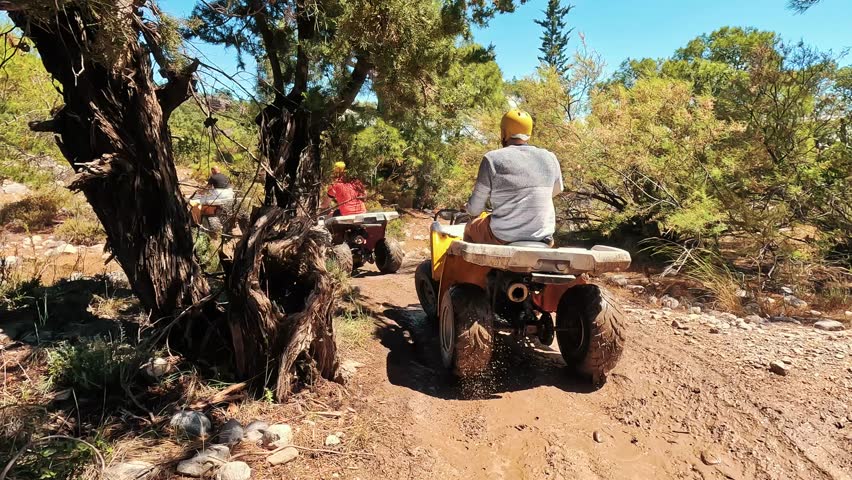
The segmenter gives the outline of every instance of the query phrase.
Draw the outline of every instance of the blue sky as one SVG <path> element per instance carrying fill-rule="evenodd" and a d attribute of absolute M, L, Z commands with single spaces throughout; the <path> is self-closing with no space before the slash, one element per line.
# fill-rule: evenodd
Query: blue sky
<path fill-rule="evenodd" d="M 839 52 L 852 46 L 852 0 L 824 0 L 804 14 L 797 14 L 786 8 L 786 0 L 572 0 L 574 7 L 567 20 L 575 29 L 570 48 L 575 49 L 579 42 L 579 33 L 584 34 L 589 47 L 597 51 L 606 63 L 606 72 L 611 73 L 627 58 L 666 57 L 698 35 L 710 32 L 722 26 L 749 26 L 778 32 L 786 41 L 802 40 L 821 49 Z M 485 28 L 474 31 L 475 40 L 485 45 L 492 44 L 496 47 L 497 60 L 507 80 L 532 74 L 538 64 L 540 27 L 532 21 L 541 17 L 548 0 L 533 0 L 517 8 L 515 13 L 497 17 Z M 229 72 L 237 72 L 235 51 L 196 43 L 197 53 Z M 195 2 L 191 0 L 161 0 L 161 6 L 169 13 L 180 16 L 188 16 Z M 251 86 L 254 67 L 250 62 L 246 72 L 240 75 L 246 86 Z M 846 57 L 841 63 L 850 64 L 850 57 Z"/>
<path fill-rule="evenodd" d="M 788 0 L 564 0 L 576 6 L 569 15 L 568 22 L 575 30 L 569 48 L 573 50 L 579 44 L 579 33 L 584 34 L 588 46 L 598 52 L 606 63 L 606 73 L 612 73 L 627 58 L 659 58 L 668 56 L 691 39 L 703 33 L 708 33 L 723 26 L 748 26 L 777 32 L 787 41 L 802 40 L 821 49 L 839 53 L 852 48 L 852 0 L 823 0 L 804 14 L 797 14 L 786 8 Z M 542 16 L 548 0 L 530 0 L 511 14 L 497 16 L 486 28 L 474 30 L 475 40 L 485 45 L 494 44 L 498 63 L 507 79 L 523 77 L 534 72 L 538 62 L 541 28 L 533 22 Z M 235 51 L 191 41 L 190 53 L 238 77 L 244 86 L 252 88 L 255 67 L 249 58 L 245 73 L 238 71 Z M 189 15 L 197 0 L 160 0 L 161 7 L 170 14 L 182 17 Z M 231 83 L 219 74 L 207 80 Z M 852 64 L 852 53 L 841 60 L 842 65 Z M 0 18 L 9 21 L 4 12 Z"/>
<path fill-rule="evenodd" d="M 675 50 L 702 33 L 708 33 L 723 26 L 748 26 L 777 32 L 787 41 L 802 40 L 821 49 L 839 52 L 852 46 L 852 0 L 824 0 L 802 15 L 786 9 L 786 0 L 570 0 L 575 7 L 568 16 L 568 23 L 576 29 L 571 42 L 572 51 L 579 43 L 577 32 L 582 32 L 589 47 L 601 54 L 607 65 L 607 71 L 612 72 L 627 58 L 656 58 L 670 56 Z M 542 16 L 548 0 L 533 0 L 518 8 L 515 13 L 498 17 L 491 21 L 487 28 L 475 32 L 476 41 L 495 45 L 498 61 L 507 79 L 524 76 L 533 72 L 537 65 L 540 29 L 533 21 Z M 850 63 L 847 57 L 842 63 Z"/>

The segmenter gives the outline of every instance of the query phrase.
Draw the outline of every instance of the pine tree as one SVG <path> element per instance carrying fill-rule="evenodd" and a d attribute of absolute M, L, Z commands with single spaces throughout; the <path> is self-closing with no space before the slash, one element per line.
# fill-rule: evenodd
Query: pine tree
<path fill-rule="evenodd" d="M 547 8 L 544 12 L 544 19 L 534 21 L 545 30 L 541 36 L 542 44 L 539 50 L 543 53 L 537 58 L 544 63 L 554 68 L 560 75 L 564 75 L 568 70 L 570 58 L 566 52 L 567 45 L 573 28 L 567 29 L 566 17 L 574 5 L 562 5 L 560 0 L 549 0 Z"/>

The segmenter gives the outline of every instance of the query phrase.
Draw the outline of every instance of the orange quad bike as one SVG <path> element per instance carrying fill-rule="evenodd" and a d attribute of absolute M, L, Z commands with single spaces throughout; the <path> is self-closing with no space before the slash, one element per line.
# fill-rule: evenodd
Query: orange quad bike
<path fill-rule="evenodd" d="M 351 272 L 367 263 L 375 263 L 380 272 L 386 274 L 394 273 L 399 270 L 403 262 L 405 254 L 400 244 L 395 239 L 386 237 L 386 228 L 389 221 L 399 218 L 398 212 L 373 212 L 369 213 L 321 218 L 320 221 L 332 235 L 333 254 L 341 268 L 345 272 Z"/>
<path fill-rule="evenodd" d="M 589 280 L 589 275 L 626 270 L 630 265 L 632 256 L 626 251 L 608 246 L 596 246 L 592 248 L 552 248 L 543 242 L 518 242 L 505 245 L 476 244 L 463 241 L 463 232 L 469 216 L 456 210 L 441 210 L 436 215 L 430 229 L 431 257 L 420 264 L 415 273 L 415 285 L 420 302 L 428 318 L 438 323 L 438 334 L 443 365 L 460 377 L 474 376 L 486 370 L 491 359 L 495 333 L 505 332 L 520 338 L 536 337 L 542 345 L 551 346 L 555 337 L 560 352 L 568 366 L 600 385 L 620 359 L 624 346 L 624 313 L 613 297 L 603 288 Z M 438 219 L 449 220 L 449 224 L 441 223 Z"/>

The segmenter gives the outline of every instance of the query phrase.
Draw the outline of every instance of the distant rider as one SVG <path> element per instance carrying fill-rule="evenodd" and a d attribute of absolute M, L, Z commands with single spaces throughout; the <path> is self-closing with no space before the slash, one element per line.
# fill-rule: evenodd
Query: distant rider
<path fill-rule="evenodd" d="M 503 148 L 486 153 L 480 165 L 475 186 L 466 207 L 467 211 L 474 218 L 465 227 L 464 240 L 469 242 L 501 245 L 521 241 L 537 241 L 552 244 L 555 231 L 555 210 L 552 198 L 564 190 L 561 168 L 556 156 L 548 151 L 528 144 L 533 128 L 533 120 L 527 112 L 514 109 L 504 115 L 501 122 L 501 141 Z M 485 210 L 488 200 L 494 210 L 486 218 L 475 218 Z"/>
<path fill-rule="evenodd" d="M 334 180 L 328 191 L 328 196 L 336 202 L 337 208 L 334 212 L 333 216 L 352 215 L 366 213 L 366 207 L 362 199 L 366 193 L 363 185 L 358 179 L 350 179 L 345 176 L 345 170 L 346 166 L 344 162 L 336 162 L 334 165 Z"/>
<path fill-rule="evenodd" d="M 210 169 L 211 174 L 208 179 L 205 188 L 200 190 L 193 195 L 190 200 L 191 210 L 192 217 L 196 224 L 201 224 L 202 207 L 207 206 L 226 205 L 233 202 L 235 197 L 229 178 L 225 175 L 221 173 L 218 167 L 214 165 Z"/>

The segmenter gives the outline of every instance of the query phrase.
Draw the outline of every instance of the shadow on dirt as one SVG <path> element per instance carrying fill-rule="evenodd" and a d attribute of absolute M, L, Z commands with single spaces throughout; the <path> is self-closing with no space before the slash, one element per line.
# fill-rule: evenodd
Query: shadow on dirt
<path fill-rule="evenodd" d="M 387 360 L 387 376 L 392 384 L 406 387 L 437 398 L 467 400 L 497 398 L 503 393 L 530 389 L 543 386 L 551 386 L 574 393 L 591 393 L 596 390 L 588 381 L 573 374 L 564 363 L 559 352 L 538 344 L 523 345 L 506 335 L 497 335 L 491 365 L 488 371 L 476 378 L 460 380 L 449 373 L 442 365 L 437 335 L 437 326 L 427 321 L 426 316 L 418 304 L 401 307 L 384 303 L 385 310 L 381 313 L 391 321 L 378 324 L 376 335 L 383 345 L 390 350 Z"/>

